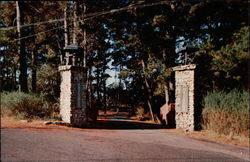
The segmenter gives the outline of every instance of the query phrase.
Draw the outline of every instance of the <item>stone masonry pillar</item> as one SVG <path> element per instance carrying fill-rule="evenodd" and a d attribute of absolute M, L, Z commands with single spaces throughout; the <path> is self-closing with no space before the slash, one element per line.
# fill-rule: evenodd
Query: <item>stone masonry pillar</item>
<path fill-rule="evenodd" d="M 197 110 L 195 97 L 197 92 L 195 84 L 195 73 L 196 65 L 192 64 L 188 65 L 186 65 L 174 67 L 173 69 L 175 72 L 175 87 L 176 85 L 175 94 L 175 109 L 176 113 L 175 117 L 176 123 L 176 128 L 178 129 L 182 129 L 192 131 L 195 129 L 197 123 L 195 123 L 197 120 L 197 113 L 196 115 Z"/>
<path fill-rule="evenodd" d="M 60 98 L 60 112 L 63 121 L 77 127 L 81 127 L 85 125 L 86 125 L 87 121 L 86 110 L 86 68 L 85 68 L 78 66 L 66 65 L 62 65 L 64 66 L 59 66 L 59 69 L 61 77 L 61 82 L 60 91 L 61 89 Z"/>

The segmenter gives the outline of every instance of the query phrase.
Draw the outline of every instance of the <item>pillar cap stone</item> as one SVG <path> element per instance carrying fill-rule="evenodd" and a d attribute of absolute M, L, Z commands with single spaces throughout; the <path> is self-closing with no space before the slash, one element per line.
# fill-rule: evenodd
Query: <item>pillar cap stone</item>
<path fill-rule="evenodd" d="M 173 67 L 173 71 L 179 71 L 188 70 L 192 70 L 196 68 L 196 64 L 190 64 L 188 65 L 184 65 Z"/>

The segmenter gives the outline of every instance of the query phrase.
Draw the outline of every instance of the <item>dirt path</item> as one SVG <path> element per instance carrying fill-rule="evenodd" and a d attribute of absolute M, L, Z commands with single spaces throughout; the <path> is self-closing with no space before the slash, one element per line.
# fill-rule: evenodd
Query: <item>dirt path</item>
<path fill-rule="evenodd" d="M 249 160 L 249 150 L 247 147 L 243 147 L 201 140 L 171 132 L 156 125 L 145 123 L 136 122 L 126 119 L 124 115 L 120 115 L 119 118 L 117 116 L 99 120 L 98 126 L 94 129 L 86 129 L 62 127 L 52 125 L 50 126 L 40 126 L 35 124 L 31 127 L 1 128 L 1 161 L 32 160 L 62 160 L 71 161 L 75 160 L 96 161 L 243 161 Z"/>

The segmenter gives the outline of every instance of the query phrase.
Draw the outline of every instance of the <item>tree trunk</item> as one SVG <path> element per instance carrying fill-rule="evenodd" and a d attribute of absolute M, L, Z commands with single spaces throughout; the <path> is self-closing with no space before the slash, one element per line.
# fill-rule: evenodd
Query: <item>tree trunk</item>
<path fill-rule="evenodd" d="M 35 93 L 36 93 L 36 88 L 37 90 L 36 86 L 37 78 L 37 53 L 38 45 L 36 43 L 36 37 L 34 37 L 36 36 L 32 37 L 34 45 L 33 51 L 31 51 L 32 61 L 32 67 L 31 65 L 32 73 L 31 79 L 32 81 L 32 92 Z M 35 34 L 35 26 L 32 26 L 32 34 Z M 32 18 L 32 23 L 34 22 Z"/>
<path fill-rule="evenodd" d="M 102 73 L 103 77 L 102 76 L 103 80 L 103 97 L 104 111 L 105 117 L 107 113 L 106 97 L 106 78 L 104 78 L 105 70 L 105 64 L 103 65 L 103 69 Z"/>
<path fill-rule="evenodd" d="M 164 85 L 165 97 L 165 103 L 168 104 L 169 104 L 169 91 L 166 85 Z M 168 83 L 169 82 L 165 83 L 168 84 Z"/>
<path fill-rule="evenodd" d="M 14 89 L 16 92 L 16 69 L 17 69 L 15 65 L 13 67 L 13 83 Z"/>
<path fill-rule="evenodd" d="M 91 110 L 92 108 L 92 78 L 91 77 L 92 67 L 90 67 L 89 70 L 89 75 L 88 73 L 89 77 L 89 103 Z"/>
<path fill-rule="evenodd" d="M 67 15 L 67 8 L 65 8 L 64 11 L 64 34 L 65 44 L 65 48 L 69 43 L 68 30 Z"/>
<path fill-rule="evenodd" d="M 32 60 L 32 92 L 35 93 L 36 93 L 36 88 L 37 90 L 36 86 L 37 88 L 36 84 L 37 78 L 37 48 L 35 47 L 33 51 Z"/>
<path fill-rule="evenodd" d="M 28 92 L 28 88 L 27 73 L 27 65 L 26 58 L 25 43 L 23 39 L 20 39 L 24 36 L 23 32 L 23 28 L 21 28 L 21 25 L 23 25 L 23 15 L 22 10 L 23 12 L 22 2 L 20 1 L 16 1 L 17 21 L 17 28 L 19 40 L 19 61 L 20 67 L 19 65 L 20 74 L 19 78 L 20 86 L 20 91 L 24 92 Z"/>
<path fill-rule="evenodd" d="M 146 76 L 144 74 L 144 79 L 148 95 L 147 96 L 147 103 L 149 107 L 150 112 L 152 120 L 155 121 L 152 109 L 152 94 L 151 89 Z M 143 59 L 141 59 L 142 69 L 143 67 L 143 72 L 145 72 L 145 63 Z"/>
<path fill-rule="evenodd" d="M 165 97 L 165 101 L 167 105 L 169 101 L 169 87 L 168 89 L 169 85 L 168 87 L 169 82 L 168 79 L 165 83 L 164 87 Z M 165 68 L 168 66 L 167 63 L 166 48 L 163 48 L 162 53 L 163 57 L 163 61 Z"/>
<path fill-rule="evenodd" d="M 84 22 L 83 37 L 84 52 L 83 57 L 83 66 L 86 67 L 87 59 L 87 37 L 85 24 L 86 22 L 84 19 L 83 23 Z M 86 7 L 86 2 L 84 2 L 83 5 L 83 17 L 87 16 L 86 15 L 87 5 Z"/>
<path fill-rule="evenodd" d="M 97 77 L 96 75 L 97 79 L 97 88 L 96 86 L 97 90 L 96 88 L 97 94 L 97 101 L 100 102 L 100 92 L 99 87 L 100 83 L 99 72 L 100 74 L 99 69 L 98 67 L 97 69 L 97 75 L 96 73 Z"/>
<path fill-rule="evenodd" d="M 106 98 L 106 79 L 104 79 L 103 81 L 103 85 L 104 91 L 103 93 L 104 97 L 103 95 L 104 99 L 103 97 L 104 107 L 104 113 L 106 117 L 107 111 Z"/>
<path fill-rule="evenodd" d="M 12 65 L 11 72 L 11 90 L 15 90 L 15 73 L 14 75 L 15 71 L 15 67 L 13 66 Z"/>
<path fill-rule="evenodd" d="M 78 2 L 76 1 L 74 1 L 74 8 L 73 15 L 74 13 L 73 22 L 73 37 L 72 35 L 73 39 L 72 37 L 73 41 L 73 44 L 77 44 L 77 40 L 76 35 L 77 35 L 78 23 L 77 24 L 78 18 Z"/>
<path fill-rule="evenodd" d="M 89 101 L 89 75 L 87 70 L 86 73 L 86 88 L 85 86 L 86 92 L 86 98 L 87 106 L 88 108 L 90 104 Z"/>

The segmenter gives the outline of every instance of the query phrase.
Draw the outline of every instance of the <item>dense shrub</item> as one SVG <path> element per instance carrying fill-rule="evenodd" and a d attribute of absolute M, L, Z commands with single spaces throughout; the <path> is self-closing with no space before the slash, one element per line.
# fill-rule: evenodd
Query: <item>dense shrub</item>
<path fill-rule="evenodd" d="M 42 97 L 38 96 L 34 94 L 30 94 L 19 92 L 12 92 L 8 93 L 2 93 L 1 96 L 1 115 L 4 115 L 13 116 L 17 118 L 25 119 L 44 118 L 57 118 L 59 117 L 58 112 L 59 112 L 59 108 L 58 103 L 51 103 L 47 101 Z"/>
<path fill-rule="evenodd" d="M 231 92 L 227 93 L 222 91 L 218 92 L 219 91 L 215 92 L 208 93 L 206 97 L 204 99 L 203 122 L 203 127 L 206 129 L 211 130 L 219 134 L 223 134 L 226 135 L 231 134 L 248 136 L 249 134 L 249 95 L 247 91 L 243 91 L 233 90 Z"/>

